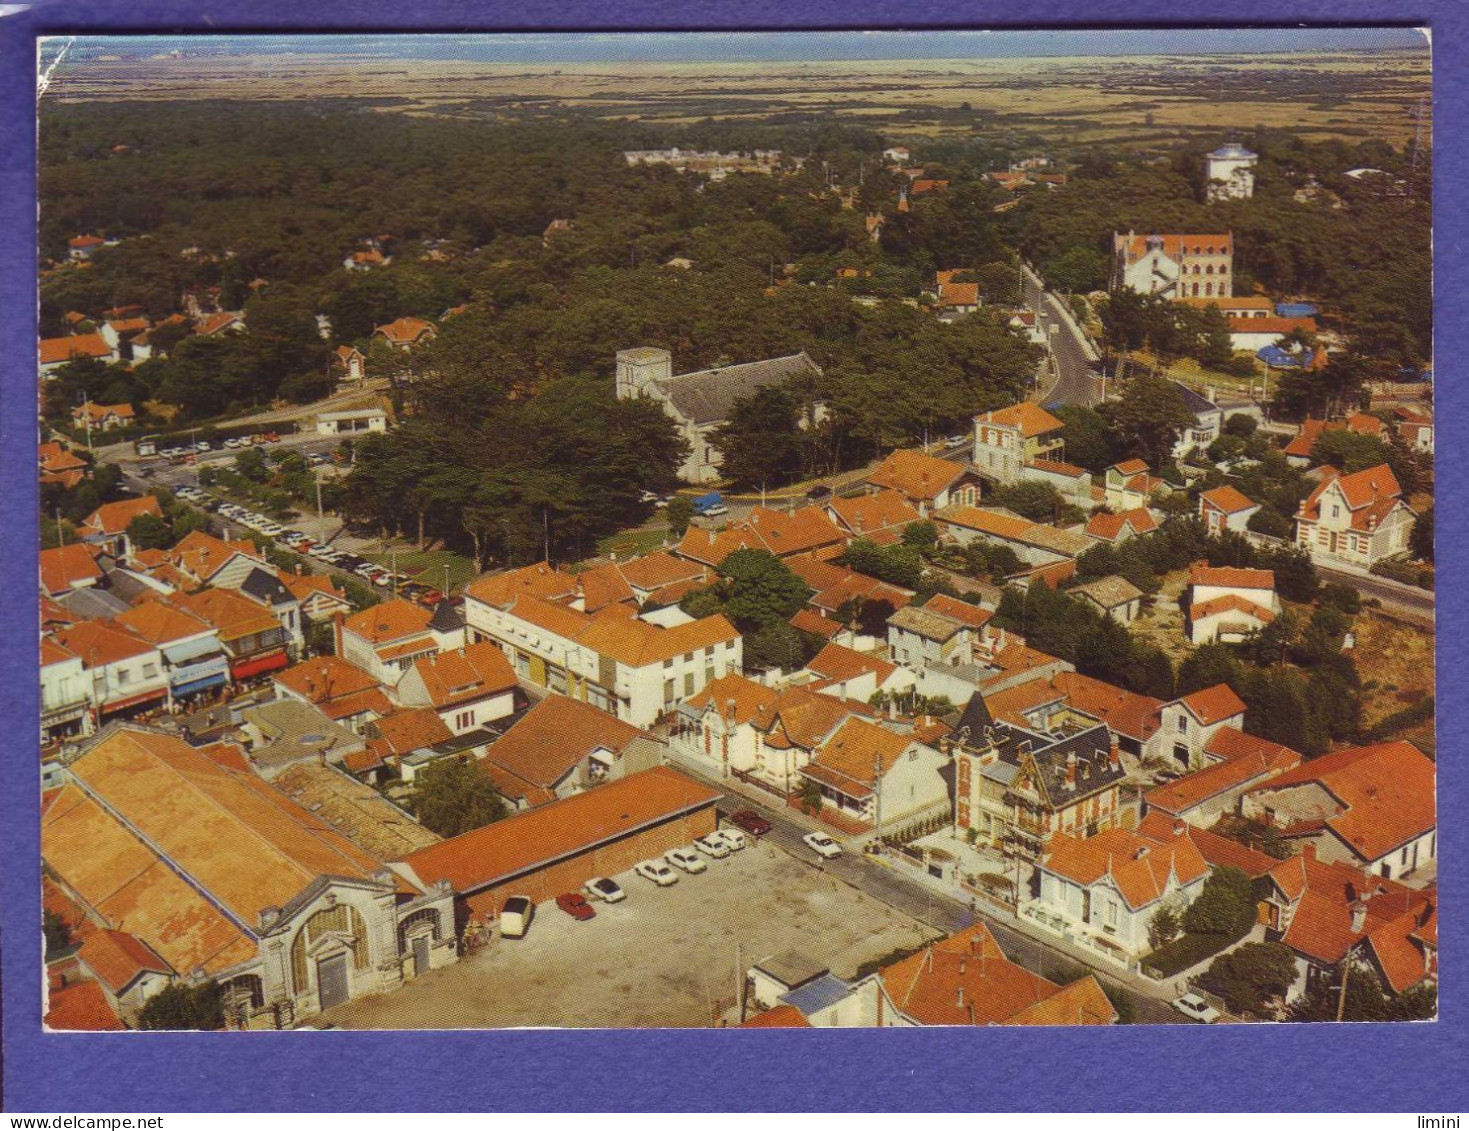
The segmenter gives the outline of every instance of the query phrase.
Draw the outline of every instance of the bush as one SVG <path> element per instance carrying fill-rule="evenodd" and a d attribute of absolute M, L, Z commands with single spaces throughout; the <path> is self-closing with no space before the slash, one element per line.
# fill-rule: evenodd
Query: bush
<path fill-rule="evenodd" d="M 1362 603 L 1360 595 L 1356 589 L 1343 583 L 1327 583 L 1320 589 L 1319 598 L 1323 605 L 1329 605 L 1348 615 L 1355 615 L 1360 611 Z"/>
<path fill-rule="evenodd" d="M 1222 933 L 1199 933 L 1189 932 L 1149 954 L 1143 961 L 1144 965 L 1165 977 L 1171 977 L 1217 953 L 1235 940 Z"/>
<path fill-rule="evenodd" d="M 1196 934 L 1220 934 L 1232 941 L 1248 933 L 1255 921 L 1256 907 L 1252 881 L 1242 870 L 1230 867 L 1220 867 L 1208 878 L 1199 897 L 1184 912 L 1181 923 L 1188 932 Z"/>
<path fill-rule="evenodd" d="M 1419 585 L 1421 567 L 1409 562 L 1389 559 L 1375 563 L 1370 568 L 1370 573 L 1408 585 Z M 1432 588 L 1430 574 L 1430 584 L 1424 588 Z"/>
<path fill-rule="evenodd" d="M 217 982 L 212 981 L 195 986 L 174 982 L 148 1000 L 139 1012 L 136 1022 L 139 1028 L 145 1030 L 216 1030 L 223 1027 L 224 1021 L 221 990 Z"/>
<path fill-rule="evenodd" d="M 1268 1002 L 1283 998 L 1296 976 L 1294 955 L 1288 948 L 1278 943 L 1249 943 L 1217 958 L 1199 980 L 1202 986 L 1223 998 L 1228 1009 L 1235 1014 L 1251 1013 L 1261 1015 L 1268 1013 Z"/>

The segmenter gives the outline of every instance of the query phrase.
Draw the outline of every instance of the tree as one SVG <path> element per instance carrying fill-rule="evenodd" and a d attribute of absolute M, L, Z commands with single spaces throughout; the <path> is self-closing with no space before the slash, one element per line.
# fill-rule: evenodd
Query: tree
<path fill-rule="evenodd" d="M 1227 866 L 1215 869 L 1206 881 L 1199 897 L 1185 909 L 1182 919 L 1185 929 L 1192 933 L 1225 935 L 1231 938 L 1241 937 L 1248 932 L 1255 922 L 1256 908 L 1252 881 L 1248 875 L 1239 869 Z"/>
<path fill-rule="evenodd" d="M 137 549 L 166 549 L 175 542 L 174 534 L 165 520 L 155 515 L 144 513 L 133 518 L 127 526 L 126 533 L 130 543 Z"/>
<path fill-rule="evenodd" d="M 747 486 L 781 485 L 799 477 L 803 467 L 803 438 L 800 426 L 801 404 L 795 393 L 785 386 L 768 385 L 734 403 L 727 421 L 712 431 L 711 442 L 723 454 L 722 471 L 736 484 Z"/>
<path fill-rule="evenodd" d="M 693 514 L 693 501 L 689 496 L 679 494 L 670 499 L 665 514 L 670 534 L 676 538 L 681 538 L 687 530 Z"/>
<path fill-rule="evenodd" d="M 43 925 L 45 948 L 45 954 L 47 961 L 60 957 L 70 949 L 73 943 L 72 933 L 66 921 L 58 914 L 48 909 L 43 912 Z"/>
<path fill-rule="evenodd" d="M 1109 263 L 1104 255 L 1093 246 L 1075 246 L 1067 249 L 1046 262 L 1043 273 L 1047 286 L 1067 292 L 1088 292 L 1102 289 L 1106 286 Z"/>
<path fill-rule="evenodd" d="M 222 991 L 218 983 L 213 980 L 193 986 L 180 982 L 171 983 L 148 1000 L 138 1012 L 137 1027 L 144 1030 L 182 1030 L 201 1031 L 218 1030 L 224 1026 Z"/>
<path fill-rule="evenodd" d="M 920 520 L 908 524 L 903 528 L 901 539 L 904 545 L 913 547 L 923 552 L 927 552 L 931 550 L 937 545 L 939 536 L 938 527 L 930 520 Z"/>
<path fill-rule="evenodd" d="M 778 668 L 787 671 L 799 669 L 808 659 L 805 643 L 801 633 L 786 621 L 772 621 L 743 636 L 743 654 L 745 666 L 753 669 Z"/>
<path fill-rule="evenodd" d="M 1434 507 L 1431 503 L 1417 518 L 1412 528 L 1409 539 L 1409 549 L 1411 554 L 1419 560 L 1432 563 L 1434 559 Z"/>
<path fill-rule="evenodd" d="M 1200 978 L 1200 983 L 1207 989 L 1223 998 L 1228 1009 L 1235 1014 L 1268 1015 L 1272 1001 L 1283 998 L 1296 978 L 1294 953 L 1280 943 L 1247 943 L 1228 953 L 1218 956 Z"/>
<path fill-rule="evenodd" d="M 1227 645 L 1219 643 L 1208 643 L 1198 647 L 1180 663 L 1177 676 L 1177 695 L 1184 696 L 1222 683 L 1234 686 L 1242 679 L 1243 668 L 1234 651 Z"/>
<path fill-rule="evenodd" d="M 1181 919 L 1175 907 L 1170 903 L 1164 903 L 1152 917 L 1149 923 L 1148 933 L 1150 946 L 1156 951 L 1178 937 L 1182 930 Z"/>
<path fill-rule="evenodd" d="M 1095 409 L 1080 405 L 1060 405 L 1050 411 L 1066 425 L 1063 433 L 1067 461 L 1099 474 L 1118 459 L 1120 454 L 1114 444 L 1114 435 L 1108 423 Z"/>
<path fill-rule="evenodd" d="M 1047 482 L 1036 480 L 1025 480 L 997 489 L 992 496 L 992 501 L 998 505 L 1037 522 L 1051 522 L 1055 520 L 1063 504 L 1063 499 L 1055 487 Z"/>
<path fill-rule="evenodd" d="M 444 758 L 431 763 L 416 775 L 408 801 L 410 807 L 421 824 L 442 837 L 450 838 L 497 821 L 507 815 L 506 805 L 488 775 L 471 759 Z"/>
<path fill-rule="evenodd" d="M 1131 378 L 1118 401 L 1108 404 L 1106 414 L 1124 446 L 1154 467 L 1160 467 L 1170 456 L 1181 435 L 1195 422 L 1194 414 L 1186 407 L 1181 391 L 1173 382 L 1148 374 Z"/>
<path fill-rule="evenodd" d="M 811 592 L 804 581 L 768 550 L 742 549 L 731 553 L 717 568 L 723 582 L 721 588 L 725 594 L 723 611 L 742 629 L 761 629 L 778 622 L 785 622 L 806 604 Z"/>

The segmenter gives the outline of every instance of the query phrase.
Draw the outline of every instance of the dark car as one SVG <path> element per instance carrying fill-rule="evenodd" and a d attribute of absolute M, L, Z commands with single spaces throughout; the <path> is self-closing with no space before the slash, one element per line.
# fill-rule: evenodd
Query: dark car
<path fill-rule="evenodd" d="M 829 499 L 833 493 L 831 488 L 824 485 L 818 485 L 807 491 L 807 499 L 814 501 L 819 501 Z"/>
<path fill-rule="evenodd" d="M 585 896 L 578 892 L 568 892 L 557 896 L 555 901 L 558 908 L 579 921 L 585 921 L 594 918 L 596 913 Z"/>
<path fill-rule="evenodd" d="M 753 810 L 746 809 L 736 812 L 729 818 L 730 822 L 754 836 L 759 837 L 769 833 L 773 827 L 769 821 Z"/>

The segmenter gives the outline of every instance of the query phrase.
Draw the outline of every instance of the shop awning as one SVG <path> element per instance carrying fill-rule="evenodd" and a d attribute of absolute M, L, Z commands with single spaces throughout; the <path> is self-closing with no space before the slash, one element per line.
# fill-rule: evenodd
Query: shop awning
<path fill-rule="evenodd" d="M 252 657 L 235 663 L 232 667 L 232 675 L 237 680 L 283 668 L 288 665 L 288 658 L 284 650 L 267 655 Z"/>

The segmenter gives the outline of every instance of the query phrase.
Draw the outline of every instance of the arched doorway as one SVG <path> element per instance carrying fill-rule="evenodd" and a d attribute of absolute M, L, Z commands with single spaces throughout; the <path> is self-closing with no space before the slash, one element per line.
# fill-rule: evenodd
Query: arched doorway
<path fill-rule="evenodd" d="M 370 963 L 365 923 L 355 909 L 345 904 L 337 904 L 320 909 L 303 923 L 291 946 L 292 983 L 296 994 L 303 995 L 315 987 L 320 1009 L 326 1010 L 347 1000 L 351 995 L 351 970 L 364 970 Z"/>
<path fill-rule="evenodd" d="M 440 912 L 433 908 L 423 908 L 407 916 L 399 925 L 399 955 L 413 954 L 414 962 L 414 977 L 430 970 L 430 951 L 433 944 L 441 938 Z"/>

